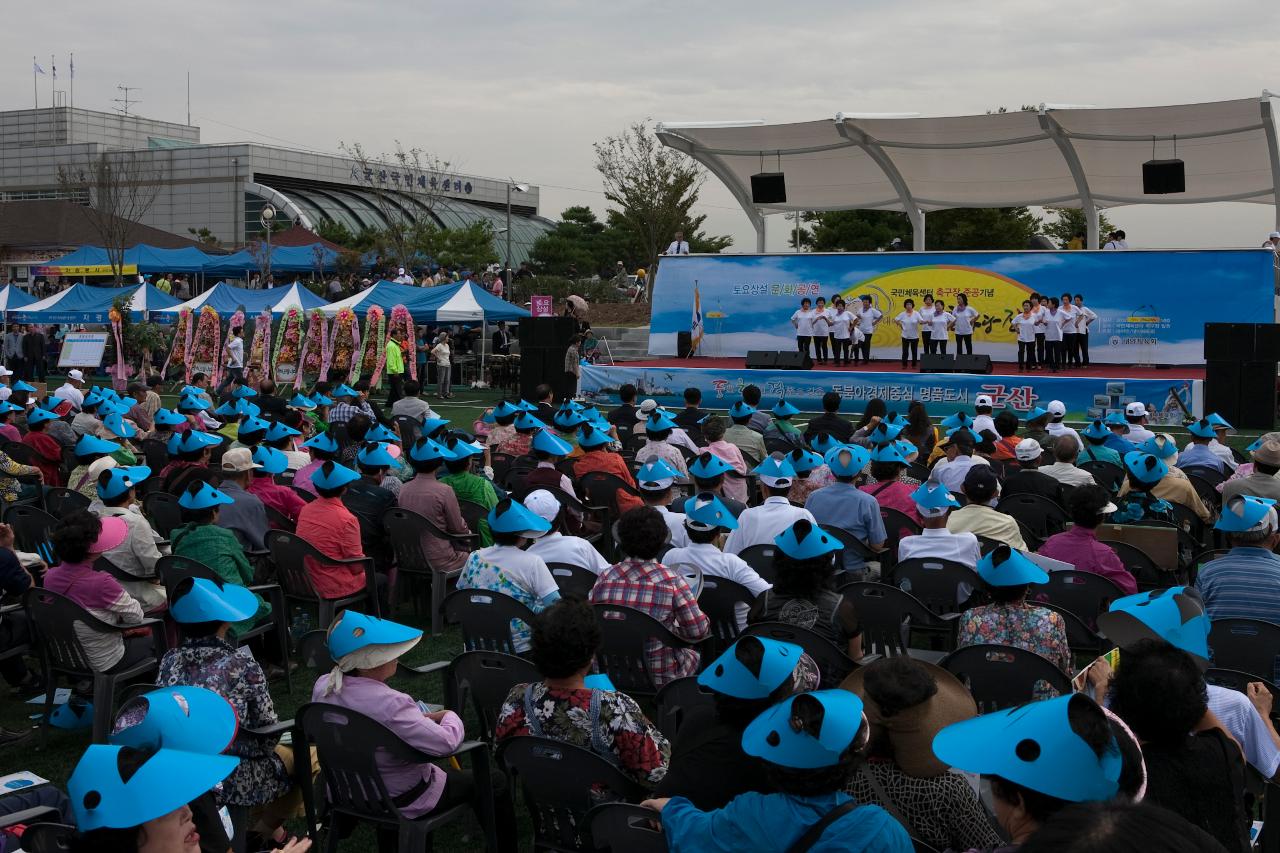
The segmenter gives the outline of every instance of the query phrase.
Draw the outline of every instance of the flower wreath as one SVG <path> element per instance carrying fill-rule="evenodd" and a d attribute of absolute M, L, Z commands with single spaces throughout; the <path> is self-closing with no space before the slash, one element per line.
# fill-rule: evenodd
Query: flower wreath
<path fill-rule="evenodd" d="M 380 387 L 380 369 L 385 356 L 386 315 L 381 307 L 374 305 L 367 311 L 364 339 L 363 355 L 359 363 L 359 371 L 352 376 L 362 376 L 367 373 L 373 375 L 370 381 L 371 387 Z"/>
<path fill-rule="evenodd" d="M 360 332 L 358 319 L 354 311 L 347 306 L 337 312 L 330 329 L 328 352 L 325 367 L 326 376 L 331 367 L 345 374 L 349 374 L 354 371 L 360 352 Z"/>
<path fill-rule="evenodd" d="M 191 372 L 189 355 L 192 335 L 192 324 L 191 309 L 185 307 L 179 311 L 177 323 L 170 352 L 161 371 L 162 376 L 166 375 L 169 365 L 181 365 L 184 370 L 184 381 L 189 383 Z"/>
<path fill-rule="evenodd" d="M 414 324 L 411 314 L 403 304 L 398 304 L 392 308 L 389 334 L 399 331 L 404 332 L 404 338 L 407 342 L 406 350 L 403 355 L 410 378 L 416 380 L 416 340 Z"/>
<path fill-rule="evenodd" d="M 300 357 L 300 348 L 302 331 L 301 326 L 303 318 L 302 311 L 299 307 L 294 306 L 289 308 L 279 325 L 273 354 L 272 367 L 273 375 L 280 364 L 289 365 L 297 365 Z"/>
<path fill-rule="evenodd" d="M 271 325 L 272 319 L 269 310 L 265 309 L 255 318 L 254 334 L 249 362 L 260 370 L 263 377 L 270 376 L 271 360 Z"/>
<path fill-rule="evenodd" d="M 221 318 L 212 306 L 205 305 L 201 308 L 194 334 L 194 340 L 189 350 L 188 365 L 198 362 L 211 363 L 213 367 L 213 381 L 215 386 L 219 383 L 222 371 L 221 356 Z"/>
<path fill-rule="evenodd" d="M 294 385 L 295 389 L 300 389 L 303 384 L 303 373 L 319 375 L 323 369 L 327 347 L 327 333 L 326 318 L 322 309 L 316 308 L 310 314 L 308 326 L 302 349 L 301 366 L 297 373 Z"/>

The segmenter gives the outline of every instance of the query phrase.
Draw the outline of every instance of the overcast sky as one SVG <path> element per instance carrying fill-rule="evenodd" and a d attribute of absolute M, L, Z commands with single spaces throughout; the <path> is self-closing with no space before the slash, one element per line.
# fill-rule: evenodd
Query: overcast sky
<path fill-rule="evenodd" d="M 1257 97 L 1265 87 L 1280 92 L 1280 9 L 1274 0 L 1177 0 L 1072 4 L 1039 0 L 979 0 L 975 2 L 848 0 L 611 3 L 570 0 L 397 2 L 370 0 L 223 0 L 202 4 L 133 0 L 20 3 L 10 0 L 0 30 L 1 109 L 31 106 L 31 54 L 46 69 L 56 53 L 60 89 L 67 89 L 68 53 L 75 52 L 75 105 L 111 110 L 118 83 L 138 88 L 136 113 L 157 119 L 186 120 L 186 71 L 191 71 L 191 115 L 206 142 L 259 141 L 324 151 L 359 140 L 371 151 L 390 150 L 396 140 L 437 153 L 466 172 L 540 184 L 543 214 L 553 217 L 572 203 L 604 210 L 591 144 L 637 120 L 813 120 L 844 111 L 960 115 L 1041 102 L 1128 106 Z M 1258 204 L 1120 208 L 1109 214 L 1136 246 L 1257 246 L 1273 226 L 1274 210 Z M 754 232 L 724 186 L 709 177 L 701 204 L 710 232 L 732 234 L 737 250 L 754 250 Z M 770 249 L 783 249 L 785 222 L 771 216 Z M 50 78 L 39 77 L 40 103 L 48 106 Z"/>

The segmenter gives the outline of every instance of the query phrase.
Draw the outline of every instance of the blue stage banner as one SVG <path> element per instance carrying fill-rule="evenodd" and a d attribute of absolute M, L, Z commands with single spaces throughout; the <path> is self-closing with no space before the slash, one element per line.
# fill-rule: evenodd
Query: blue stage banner
<path fill-rule="evenodd" d="M 1006 407 L 1025 411 L 1055 399 L 1064 402 L 1068 419 L 1077 422 L 1101 417 L 1134 401 L 1142 402 L 1153 412 L 1152 424 L 1179 425 L 1184 422 L 1183 406 L 1194 417 L 1203 417 L 1203 380 L 1038 376 L 1034 377 L 957 374 L 911 374 L 834 371 L 794 371 L 644 367 L 622 363 L 612 366 L 583 364 L 579 387 L 581 396 L 605 404 L 618 404 L 618 389 L 625 383 L 636 385 L 640 398 L 651 398 L 676 409 L 683 407 L 683 389 L 691 387 L 701 390 L 703 408 L 726 409 L 739 399 L 742 387 L 753 383 L 761 389 L 766 408 L 782 396 L 803 411 L 820 412 L 822 396 L 832 390 L 842 395 L 841 412 L 861 413 L 869 399 L 884 399 L 890 410 L 904 413 L 911 399 L 924 401 L 931 415 L 946 415 L 959 411 L 973 412 L 973 401 L 979 393 L 992 396 L 996 411 Z"/>
<path fill-rule="evenodd" d="M 884 315 L 871 340 L 874 357 L 899 358 L 899 328 L 891 322 L 910 297 L 918 310 L 926 293 L 945 300 L 950 309 L 961 292 L 980 314 L 974 323 L 974 351 L 1000 361 L 1016 361 L 1016 337 L 1007 324 L 1032 292 L 1055 297 L 1079 293 L 1099 318 L 1089 327 L 1090 358 L 1095 363 L 1185 365 L 1203 363 L 1203 325 L 1207 322 L 1274 322 L 1274 254 L 1263 249 L 1174 251 L 1168 250 L 829 254 L 665 256 L 659 264 L 653 292 L 649 352 L 656 356 L 677 354 L 677 334 L 691 329 L 695 290 L 699 293 L 704 338 L 698 352 L 710 356 L 743 356 L 750 350 L 794 350 L 797 344 L 790 318 L 802 299 L 842 295 L 851 307 L 866 293 Z"/>

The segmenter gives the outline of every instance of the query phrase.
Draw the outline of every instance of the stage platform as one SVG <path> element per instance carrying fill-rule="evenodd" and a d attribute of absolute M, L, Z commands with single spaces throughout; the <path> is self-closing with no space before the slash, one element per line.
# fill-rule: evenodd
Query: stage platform
<path fill-rule="evenodd" d="M 1129 402 L 1143 402 L 1153 413 L 1152 423 L 1181 425 L 1187 416 L 1202 417 L 1205 373 L 1203 366 L 1154 367 L 1099 364 L 1052 373 L 1047 370 L 1019 371 L 1016 363 L 993 363 L 993 374 L 922 373 L 889 360 L 854 366 L 815 365 L 811 370 L 747 369 L 743 358 L 696 357 L 689 359 L 665 358 L 604 365 L 582 365 L 580 394 L 603 404 L 617 404 L 620 385 L 635 384 L 641 398 L 650 397 L 669 407 L 682 408 L 684 388 L 693 387 L 702 391 L 702 408 L 725 409 L 739 398 L 742 387 L 750 383 L 760 387 L 766 408 L 782 396 L 805 412 L 821 412 L 823 395 L 834 390 L 842 396 L 841 412 L 860 413 L 869 399 L 884 399 L 891 411 L 904 412 L 910 400 L 922 400 L 934 416 L 960 411 L 972 412 L 974 399 L 982 393 L 992 397 L 996 410 L 1007 407 L 1024 411 L 1056 399 L 1064 403 L 1069 421 L 1082 422 L 1124 409 Z"/>

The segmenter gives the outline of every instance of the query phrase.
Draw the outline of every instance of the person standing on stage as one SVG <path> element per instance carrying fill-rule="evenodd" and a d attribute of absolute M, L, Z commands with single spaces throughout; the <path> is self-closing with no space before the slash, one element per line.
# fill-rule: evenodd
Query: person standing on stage
<path fill-rule="evenodd" d="M 925 354 L 930 354 L 934 352 L 932 341 L 932 322 L 935 309 L 934 306 L 934 298 L 932 294 L 926 294 L 923 298 L 923 306 L 920 311 L 922 319 L 921 334 L 923 341 L 923 350 Z"/>
<path fill-rule="evenodd" d="M 1077 311 L 1076 327 L 1077 337 L 1076 341 L 1081 366 L 1089 366 L 1089 327 L 1097 318 L 1097 314 L 1084 305 L 1084 298 L 1082 294 L 1076 293 L 1073 300 L 1073 305 Z"/>
<path fill-rule="evenodd" d="M 1030 300 L 1024 300 L 1022 304 L 1022 312 L 1013 316 L 1009 322 L 1011 331 L 1016 332 L 1018 351 L 1017 360 L 1019 370 L 1035 370 L 1037 365 L 1036 350 L 1038 319 Z"/>
<path fill-rule="evenodd" d="M 844 300 L 838 296 L 833 300 L 834 312 L 831 317 L 832 355 L 833 363 L 839 364 L 842 358 L 845 365 L 850 365 L 851 328 L 855 322 L 855 318 L 847 309 Z"/>
<path fill-rule="evenodd" d="M 801 302 L 801 307 L 791 315 L 791 322 L 796 331 L 797 350 L 806 356 L 809 352 L 809 348 L 813 333 L 813 325 L 814 313 L 810 299 L 804 298 Z"/>
<path fill-rule="evenodd" d="M 973 354 L 972 340 L 973 330 L 973 323 L 979 316 L 979 312 L 970 306 L 966 294 L 960 292 L 957 296 L 957 303 L 953 311 L 954 321 L 953 327 L 955 332 L 957 355 L 968 354 Z"/>
<path fill-rule="evenodd" d="M 690 254 L 690 248 L 689 244 L 685 239 L 682 231 L 677 231 L 671 244 L 669 245 L 664 253 L 666 255 L 686 255 Z"/>
<path fill-rule="evenodd" d="M 865 294 L 860 297 L 861 306 L 857 313 L 857 327 L 863 338 L 859 343 L 864 363 L 870 364 L 871 360 L 870 352 L 872 339 L 874 335 L 875 327 L 883 317 L 883 312 L 873 306 L 870 294 Z"/>
<path fill-rule="evenodd" d="M 934 306 L 934 313 L 929 323 L 931 331 L 931 345 L 934 352 L 945 356 L 947 352 L 947 347 L 949 336 L 949 330 L 954 326 L 954 316 L 946 310 L 946 303 L 939 299 Z"/>
<path fill-rule="evenodd" d="M 828 358 L 827 351 L 830 320 L 826 305 L 825 298 L 818 296 L 811 321 L 812 329 L 812 341 L 817 363 L 826 365 Z"/>
<path fill-rule="evenodd" d="M 1051 372 L 1057 373 L 1059 366 L 1065 366 L 1063 358 L 1063 330 L 1069 319 L 1062 311 L 1057 297 L 1050 297 L 1048 301 L 1049 305 L 1044 311 L 1043 318 L 1043 325 L 1045 341 L 1046 356 Z"/>
<path fill-rule="evenodd" d="M 1047 312 L 1047 308 L 1043 303 L 1041 295 L 1037 293 L 1033 293 L 1030 298 L 1032 312 L 1035 317 L 1036 323 L 1035 333 L 1036 359 L 1042 370 L 1046 360 L 1046 328 L 1045 316 Z"/>
<path fill-rule="evenodd" d="M 901 329 L 901 363 L 904 368 L 908 366 L 908 352 L 910 352 L 910 366 L 915 367 L 918 362 L 918 347 L 922 315 L 914 309 L 914 300 L 907 298 L 904 302 L 904 310 L 897 315 L 893 321 Z"/>
<path fill-rule="evenodd" d="M 1076 329 L 1077 323 L 1077 311 L 1072 303 L 1071 293 L 1062 293 L 1060 305 L 1060 310 L 1065 317 L 1062 326 L 1063 343 L 1062 348 L 1062 366 L 1079 364 Z"/>

